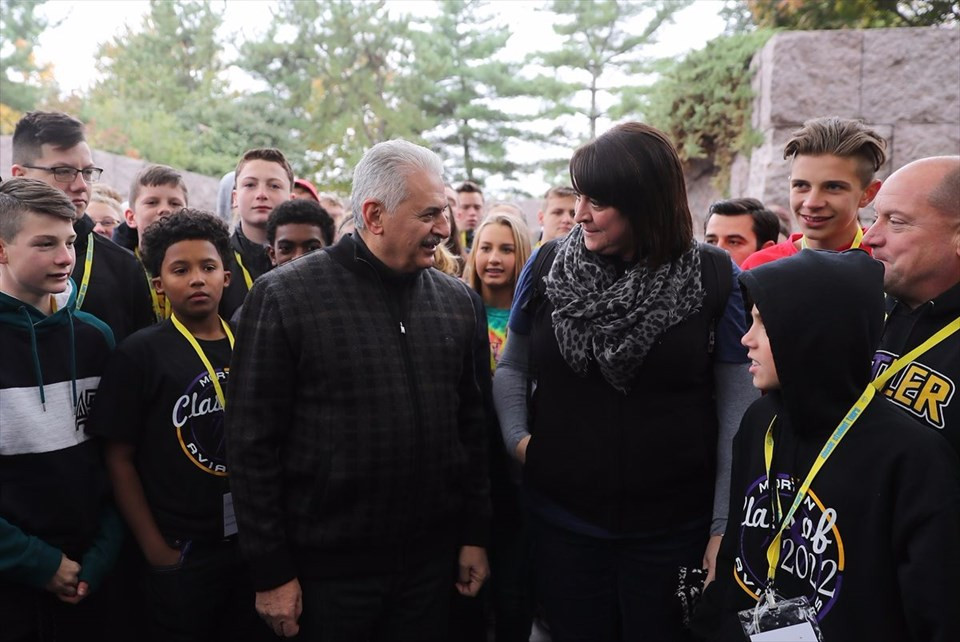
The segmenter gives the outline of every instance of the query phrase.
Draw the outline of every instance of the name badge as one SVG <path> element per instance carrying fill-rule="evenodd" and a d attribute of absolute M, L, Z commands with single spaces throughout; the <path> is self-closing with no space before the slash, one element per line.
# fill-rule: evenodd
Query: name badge
<path fill-rule="evenodd" d="M 238 530 L 232 499 L 232 493 L 229 492 L 223 495 L 223 532 L 225 538 L 237 534 Z"/>
<path fill-rule="evenodd" d="M 755 608 L 739 611 L 738 616 L 744 632 L 751 642 L 824 642 L 816 618 L 816 611 L 809 603 L 806 597 L 786 599 L 772 591 L 766 591 Z"/>

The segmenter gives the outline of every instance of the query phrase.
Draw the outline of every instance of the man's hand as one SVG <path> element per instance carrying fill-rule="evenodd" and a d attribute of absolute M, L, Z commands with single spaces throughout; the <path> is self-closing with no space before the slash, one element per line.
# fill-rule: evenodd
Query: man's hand
<path fill-rule="evenodd" d="M 520 440 L 517 445 L 515 454 L 518 460 L 523 464 L 525 464 L 526 458 L 526 452 L 529 442 L 531 438 L 531 435 L 527 435 Z"/>
<path fill-rule="evenodd" d="M 77 586 L 76 595 L 72 597 L 68 597 L 63 595 L 56 595 L 63 602 L 70 604 L 77 604 L 86 597 L 89 592 L 89 584 L 85 581 L 79 581 Z"/>
<path fill-rule="evenodd" d="M 274 589 L 256 593 L 255 607 L 258 613 L 277 636 L 282 637 L 293 637 L 299 633 L 298 621 L 302 611 L 302 596 L 301 589 L 298 579 L 294 579 Z"/>
<path fill-rule="evenodd" d="M 459 576 L 456 587 L 460 594 L 469 597 L 475 597 L 485 581 L 489 576 L 489 566 L 486 553 L 484 548 L 473 546 L 463 546 L 460 551 L 459 558 Z"/>
<path fill-rule="evenodd" d="M 44 588 L 60 597 L 73 597 L 77 596 L 78 590 L 78 576 L 81 567 L 78 563 L 68 558 L 65 554 L 61 553 L 61 560 L 60 565 L 56 572 Z"/>
<path fill-rule="evenodd" d="M 716 574 L 716 561 L 718 553 L 722 540 L 723 535 L 713 535 L 709 538 L 702 562 L 702 567 L 707 570 L 707 577 L 704 584 L 704 588 L 714 581 Z"/>

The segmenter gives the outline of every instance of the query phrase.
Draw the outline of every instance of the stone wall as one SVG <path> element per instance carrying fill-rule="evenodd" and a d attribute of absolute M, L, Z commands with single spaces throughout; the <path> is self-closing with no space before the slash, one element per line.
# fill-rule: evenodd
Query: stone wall
<path fill-rule="evenodd" d="M 144 160 L 131 158 L 97 150 L 93 150 L 94 165 L 105 169 L 100 181 L 116 189 L 125 197 L 137 173 L 150 162 Z M 214 212 L 215 210 L 220 177 L 211 177 L 191 172 L 181 172 L 187 185 L 191 207 L 202 209 Z M 6 178 L 10 176 L 10 168 L 12 164 L 12 136 L 0 136 L 0 177 Z"/>
<path fill-rule="evenodd" d="M 751 124 L 763 137 L 763 143 L 748 156 L 737 157 L 731 170 L 730 197 L 751 196 L 771 205 L 788 206 L 789 163 L 782 158 L 783 145 L 793 131 L 808 119 L 829 115 L 860 119 L 887 139 L 889 160 L 877 175 L 882 179 L 912 160 L 933 155 L 960 154 L 960 29 L 930 28 L 881 29 L 786 32 L 775 35 L 753 59 L 755 97 Z M 717 189 L 703 188 L 708 179 L 690 177 L 691 207 L 697 217 L 707 211 L 702 192 L 709 191 L 712 198 L 723 198 Z M 872 211 L 864 210 L 861 218 L 872 220 Z"/>

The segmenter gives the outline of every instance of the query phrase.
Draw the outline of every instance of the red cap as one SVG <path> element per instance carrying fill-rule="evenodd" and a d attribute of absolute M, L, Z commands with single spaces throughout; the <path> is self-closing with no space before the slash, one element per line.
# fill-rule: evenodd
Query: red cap
<path fill-rule="evenodd" d="M 296 178 L 294 182 L 294 186 L 300 187 L 308 191 L 312 196 L 315 201 L 319 202 L 319 196 L 317 191 L 313 184 L 309 181 L 303 178 Z"/>

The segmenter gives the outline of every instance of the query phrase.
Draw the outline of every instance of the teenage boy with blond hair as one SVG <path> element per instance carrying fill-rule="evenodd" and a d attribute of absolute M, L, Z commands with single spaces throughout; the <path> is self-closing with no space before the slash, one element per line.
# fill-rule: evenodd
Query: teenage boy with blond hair
<path fill-rule="evenodd" d="M 790 181 L 790 209 L 795 215 L 801 232 L 793 234 L 785 241 L 749 256 L 740 267 L 745 270 L 797 253 L 804 248 L 840 251 L 860 247 L 863 233 L 858 217 L 859 210 L 872 202 L 880 187 L 880 181 L 875 178 L 876 171 L 886 162 L 886 142 L 879 134 L 855 120 L 828 117 L 808 121 L 791 136 L 784 148 L 784 158 L 791 160 Z"/>
<path fill-rule="evenodd" d="M 113 621 L 109 592 L 98 592 L 115 559 L 122 539 L 122 525 L 111 507 L 97 442 L 84 433 L 106 360 L 113 347 L 113 334 L 103 322 L 76 308 L 77 290 L 70 276 L 76 258 L 74 249 L 76 209 L 63 192 L 34 179 L 16 178 L 0 183 L 0 377 L 0 619 L 0 638 L 7 640 L 51 640 L 55 630 L 67 631 L 76 639 L 108 639 Z"/>

